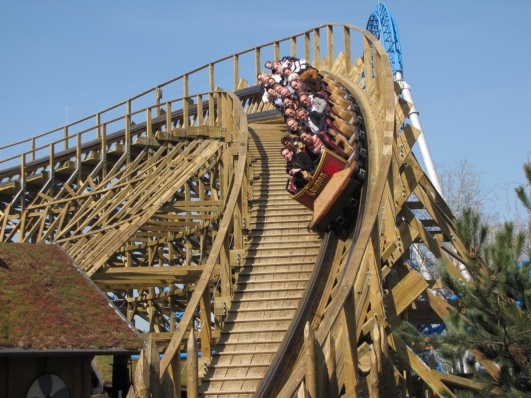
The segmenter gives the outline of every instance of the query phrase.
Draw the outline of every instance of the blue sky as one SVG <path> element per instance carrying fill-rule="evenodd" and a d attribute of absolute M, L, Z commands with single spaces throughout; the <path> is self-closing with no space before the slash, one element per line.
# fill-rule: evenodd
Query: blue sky
<path fill-rule="evenodd" d="M 208 1 L 193 2 L 158 0 L 150 2 L 134 0 L 92 1 L 25 0 L 0 2 L 0 146 L 62 126 L 65 122 L 77 120 L 213 60 L 329 22 L 346 23 L 364 27 L 377 2 L 364 0 L 327 2 L 308 0 L 304 2 Z M 513 185 L 524 181 L 521 165 L 531 159 L 531 140 L 527 122 L 531 104 L 530 56 L 525 44 L 531 37 L 531 1 L 429 1 L 387 0 L 386 4 L 396 20 L 401 38 L 405 79 L 410 84 L 435 164 L 452 164 L 466 158 L 481 174 L 485 189 L 495 188 L 500 199 L 496 206 L 503 215 L 507 198 L 514 210 Z"/>

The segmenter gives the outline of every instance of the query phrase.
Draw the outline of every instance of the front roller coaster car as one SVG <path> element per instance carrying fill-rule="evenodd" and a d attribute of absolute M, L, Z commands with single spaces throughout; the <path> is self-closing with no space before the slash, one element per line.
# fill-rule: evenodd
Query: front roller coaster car
<path fill-rule="evenodd" d="M 309 226 L 313 230 L 341 229 L 345 227 L 348 215 L 357 205 L 359 197 L 356 193 L 364 182 L 366 173 L 358 156 L 351 156 L 349 162 L 329 150 L 325 149 L 318 166 L 312 178 L 307 185 L 290 197 L 315 212 Z"/>
<path fill-rule="evenodd" d="M 314 203 L 317 197 L 324 188 L 332 176 L 337 172 L 344 169 L 347 161 L 336 154 L 327 149 L 324 149 L 317 167 L 311 179 L 306 186 L 293 195 L 291 197 L 310 209 L 314 211 Z M 290 186 L 290 192 L 296 192 L 297 190 L 293 183 Z"/>

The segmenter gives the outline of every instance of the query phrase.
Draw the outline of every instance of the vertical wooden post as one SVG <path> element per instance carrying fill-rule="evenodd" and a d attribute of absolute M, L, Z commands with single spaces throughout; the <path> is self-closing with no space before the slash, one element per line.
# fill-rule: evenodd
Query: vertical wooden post
<path fill-rule="evenodd" d="M 152 127 L 152 120 L 151 109 L 152 108 L 148 107 L 146 109 L 146 133 L 147 137 L 151 137 L 153 136 Z"/>
<path fill-rule="evenodd" d="M 24 153 L 20 155 L 21 157 L 20 180 L 21 178 L 22 183 L 22 187 L 25 188 L 26 170 L 25 172 L 26 164 L 25 155 Z"/>
<path fill-rule="evenodd" d="M 398 390 L 396 383 L 395 374 L 395 370 L 394 365 L 389 352 L 389 348 L 387 339 L 387 335 L 385 331 L 385 327 L 383 325 L 379 325 L 380 336 L 381 340 L 382 364 L 382 379 L 383 392 L 389 396 L 397 396 Z"/>
<path fill-rule="evenodd" d="M 81 139 L 81 135 L 79 132 L 76 136 L 76 168 L 77 172 L 78 188 L 82 185 L 82 174 L 81 151 L 81 146 L 82 142 Z M 81 191 L 77 193 L 81 194 Z"/>
<path fill-rule="evenodd" d="M 215 121 L 214 100 L 214 93 L 213 93 L 215 88 L 214 75 L 214 64 L 209 64 L 209 87 L 210 91 L 209 96 L 209 106 L 208 110 L 209 118 L 209 126 L 215 126 Z"/>
<path fill-rule="evenodd" d="M 186 75 L 183 75 L 183 122 L 182 127 L 185 128 L 189 127 L 189 97 L 188 99 L 189 91 L 189 82 L 188 75 L 184 74 Z"/>
<path fill-rule="evenodd" d="M 313 30 L 314 44 L 314 59 L 313 63 L 315 63 L 319 62 L 321 58 L 320 51 L 320 32 L 319 28 L 317 28 Z"/>
<path fill-rule="evenodd" d="M 148 301 L 147 311 L 149 318 L 149 332 L 151 333 L 155 332 L 155 314 L 154 301 L 155 300 L 151 299 L 146 300 Z M 149 287 L 148 291 L 150 296 L 153 297 L 154 295 L 154 289 Z"/>
<path fill-rule="evenodd" d="M 336 362 L 335 341 L 331 334 L 329 334 L 325 344 L 325 361 L 327 373 L 327 379 L 328 383 L 327 390 L 329 397 L 339 397 L 337 374 Z"/>
<path fill-rule="evenodd" d="M 25 196 L 24 192 L 20 196 L 20 207 L 21 221 L 20 219 L 21 225 L 20 232 L 18 235 L 18 242 L 21 243 L 24 241 L 25 230 L 26 218 L 24 213 L 25 211 Z M 21 168 L 20 170 L 21 188 L 23 192 L 26 188 L 26 167 L 25 154 L 21 154 Z"/>
<path fill-rule="evenodd" d="M 195 339 L 195 335 L 194 330 L 192 326 L 187 344 L 187 398 L 198 398 L 198 364 L 197 349 Z"/>
<path fill-rule="evenodd" d="M 210 63 L 209 66 L 209 89 L 210 91 L 214 91 L 215 89 L 215 75 L 214 64 Z"/>
<path fill-rule="evenodd" d="M 181 398 L 181 364 L 180 355 L 181 354 L 177 353 L 170 362 L 167 371 L 163 375 L 160 382 L 161 388 L 161 397 L 166 398 Z"/>
<path fill-rule="evenodd" d="M 318 398 L 317 391 L 318 393 L 317 384 L 317 371 L 315 343 L 315 337 L 310 325 L 307 321 L 304 329 L 304 344 L 306 355 L 305 353 L 306 372 L 305 379 L 308 393 L 311 398 Z"/>
<path fill-rule="evenodd" d="M 296 36 L 292 36 L 290 39 L 291 49 L 291 55 L 292 57 L 296 57 L 297 53 L 296 42 Z"/>
<path fill-rule="evenodd" d="M 375 321 L 371 335 L 373 343 L 370 360 L 371 364 L 371 370 L 369 376 L 369 390 L 371 396 L 394 397 L 398 395 L 398 389 L 396 383 L 394 366 L 390 356 L 387 338 L 384 326 L 379 324 L 378 320 Z"/>
<path fill-rule="evenodd" d="M 184 259 L 186 266 L 190 266 L 191 264 L 193 247 L 189 236 L 184 236 L 183 239 L 185 243 L 184 246 Z M 184 200 L 187 202 L 191 201 L 191 193 L 190 186 L 189 184 L 185 184 L 184 189 Z M 184 213 L 185 215 L 189 215 L 192 213 L 188 211 L 185 211 Z"/>
<path fill-rule="evenodd" d="M 233 215 L 234 235 L 234 247 L 236 250 L 243 249 L 243 235 L 242 230 L 243 228 L 242 215 L 243 197 L 242 192 L 240 192 Z"/>
<path fill-rule="evenodd" d="M 358 365 L 357 342 L 357 328 L 355 304 L 355 295 L 353 289 L 352 289 L 345 302 L 342 315 L 344 322 L 348 338 L 347 343 L 347 349 L 344 354 L 344 369 L 347 391 L 355 390 L 358 383 Z"/>
<path fill-rule="evenodd" d="M 101 117 L 100 113 L 98 113 L 95 115 L 96 123 L 96 138 L 100 138 L 101 135 L 100 130 Z"/>
<path fill-rule="evenodd" d="M 35 160 L 35 139 L 33 136 L 31 139 L 31 148 L 32 156 L 32 160 Z"/>
<path fill-rule="evenodd" d="M 325 363 L 325 355 L 321 346 L 318 342 L 316 338 L 314 338 L 314 344 L 316 355 L 315 354 L 316 366 L 316 381 L 317 397 L 328 397 L 328 372 Z"/>
<path fill-rule="evenodd" d="M 129 164 L 131 160 L 131 105 L 131 100 L 126 101 L 126 107 L 125 128 L 125 139 L 124 137 L 125 150 L 127 154 L 127 164 Z"/>
<path fill-rule="evenodd" d="M 223 242 L 223 246 L 220 252 L 220 263 L 221 269 L 220 273 L 221 283 L 220 281 L 221 295 L 223 297 L 231 297 L 232 278 L 230 264 L 230 242 L 229 233 L 227 233 L 225 237 Z M 231 230 L 232 228 L 232 222 L 228 229 Z"/>
<path fill-rule="evenodd" d="M 53 182 L 55 176 L 54 165 L 55 161 L 54 156 L 54 145 L 52 142 L 49 146 L 49 168 L 52 181 Z M 52 182 L 50 189 L 50 195 L 53 195 L 55 190 L 54 189 L 54 185 Z M 51 238 L 53 239 L 53 234 L 52 232 Z"/>
<path fill-rule="evenodd" d="M 212 333 L 211 332 L 211 308 L 210 289 L 206 288 L 200 300 L 200 313 L 201 329 L 200 333 L 201 343 L 201 352 L 202 360 L 208 364 L 210 363 L 212 349 L 211 346 Z"/>
<path fill-rule="evenodd" d="M 277 41 L 275 41 L 273 47 L 274 45 L 274 60 L 280 60 L 279 42 Z"/>
<path fill-rule="evenodd" d="M 64 148 L 65 150 L 68 149 L 69 146 L 68 141 L 68 126 L 64 126 L 63 128 L 64 142 Z"/>
<path fill-rule="evenodd" d="M 201 95 L 197 95 L 197 124 L 198 126 L 202 126 L 204 124 L 203 113 L 203 100 Z"/>
<path fill-rule="evenodd" d="M 350 35 L 350 28 L 349 28 L 345 26 L 343 29 L 344 49 L 344 64 L 345 74 L 349 74 L 351 66 L 352 61 L 351 60 L 351 51 L 350 42 L 351 44 Z"/>
<path fill-rule="evenodd" d="M 170 326 L 170 332 L 174 332 L 175 330 L 175 313 L 176 315 L 174 308 L 175 302 L 176 300 L 174 299 L 175 287 L 172 283 L 169 286 L 169 300 L 170 320 L 169 318 Z M 170 262 L 173 262 L 174 252 L 173 246 L 172 246 L 170 242 L 169 253 L 169 258 L 171 259 Z"/>
<path fill-rule="evenodd" d="M 261 67 L 261 60 L 260 47 L 256 47 L 254 53 L 255 51 L 255 74 L 257 77 L 259 73 L 260 75 Z M 260 83 L 256 77 L 256 84 L 258 84 Z"/>
<path fill-rule="evenodd" d="M 382 368 L 382 364 L 380 344 L 380 339 L 378 325 L 376 321 L 372 332 L 372 336 L 373 343 L 370 358 L 371 370 L 370 370 L 368 386 L 369 388 L 369 392 L 371 397 L 379 397 L 381 392 L 380 389 L 380 383 Z"/>
<path fill-rule="evenodd" d="M 364 68 L 365 76 L 364 78 L 366 86 L 366 92 L 371 92 L 373 84 L 373 66 L 372 68 L 373 61 L 372 57 L 373 57 L 371 49 L 371 44 L 367 38 L 363 37 L 364 51 L 364 56 L 363 54 L 364 62 Z"/>
<path fill-rule="evenodd" d="M 165 109 L 166 107 L 166 131 L 169 135 L 170 134 L 173 132 L 172 123 L 172 109 L 171 104 L 170 102 L 166 102 Z"/>
<path fill-rule="evenodd" d="M 161 396 L 160 387 L 160 378 L 159 374 L 160 370 L 160 360 L 158 351 L 152 334 L 150 334 L 147 345 L 146 350 L 149 367 L 150 392 L 153 397 Z"/>
<path fill-rule="evenodd" d="M 304 35 L 304 53 L 305 59 L 309 62 L 311 62 L 310 56 L 311 58 L 310 49 L 310 32 L 306 32 Z"/>
<path fill-rule="evenodd" d="M 103 163 L 102 173 L 103 177 L 105 177 L 107 172 L 107 154 L 106 133 L 106 123 L 101 126 L 102 131 L 101 132 L 101 156 Z"/>
<path fill-rule="evenodd" d="M 234 84 L 234 90 L 237 90 L 238 88 L 239 74 L 239 59 L 238 55 L 234 54 L 233 57 L 233 64 Z"/>
<path fill-rule="evenodd" d="M 249 183 L 248 168 L 244 175 L 241 194 L 239 200 L 241 203 L 241 209 L 242 217 L 241 215 L 242 229 L 247 231 L 249 227 L 250 216 L 249 209 Z M 242 235 L 242 246 L 245 238 Z"/>
<path fill-rule="evenodd" d="M 384 92 L 385 88 L 385 79 L 381 75 L 380 71 L 383 69 L 382 65 L 382 61 L 381 57 L 379 53 L 373 50 L 374 75 L 376 92 L 373 94 L 378 97 Z M 383 106 L 380 102 L 378 105 L 379 109 Z"/>
<path fill-rule="evenodd" d="M 237 128 L 234 118 L 234 105 L 231 97 L 229 97 L 225 92 L 224 97 L 223 110 L 224 118 L 223 120 L 227 130 L 229 132 L 226 137 L 225 142 L 237 142 L 236 138 Z M 232 163 L 232 156 L 230 159 L 230 167 L 229 172 L 232 176 L 232 169 L 233 161 Z"/>
<path fill-rule="evenodd" d="M 134 377 L 134 391 L 135 395 L 132 395 L 136 398 L 147 398 L 151 397 L 149 385 L 150 380 L 149 375 L 149 364 L 147 360 L 145 350 L 142 350 L 138 361 L 136 367 Z"/>
<path fill-rule="evenodd" d="M 334 45 L 333 30 L 333 26 L 331 25 L 327 25 L 327 39 L 328 55 L 327 53 L 328 61 L 328 66 L 331 70 L 334 63 Z"/>
<path fill-rule="evenodd" d="M 180 354 L 175 355 L 170 363 L 168 371 L 171 376 L 173 380 L 173 387 L 174 391 L 173 398 L 181 398 L 181 365 Z"/>
<path fill-rule="evenodd" d="M 158 87 L 156 87 L 155 90 L 155 96 L 156 112 L 156 116 L 159 117 L 161 113 L 160 110 L 161 110 L 160 105 L 160 101 L 162 97 L 162 90 Z"/>
<path fill-rule="evenodd" d="M 220 170 L 220 184 L 221 198 L 225 203 L 228 198 L 229 181 L 230 175 L 232 159 L 228 142 L 230 142 L 229 135 L 229 131 L 232 126 L 228 125 L 227 95 L 224 93 L 218 93 L 218 116 L 220 127 L 226 129 L 225 140 L 226 144 L 224 145 L 222 157 L 222 170 Z"/>

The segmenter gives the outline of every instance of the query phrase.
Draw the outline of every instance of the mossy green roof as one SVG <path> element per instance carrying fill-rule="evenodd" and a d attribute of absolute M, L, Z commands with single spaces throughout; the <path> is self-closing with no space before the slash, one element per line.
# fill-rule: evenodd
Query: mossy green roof
<path fill-rule="evenodd" d="M 144 341 L 118 313 L 116 309 L 60 247 L 50 244 L 14 244 L 0 243 L 0 356 L 3 349 L 34 349 L 38 350 L 53 349 L 93 350 L 137 350 L 142 348 Z"/>

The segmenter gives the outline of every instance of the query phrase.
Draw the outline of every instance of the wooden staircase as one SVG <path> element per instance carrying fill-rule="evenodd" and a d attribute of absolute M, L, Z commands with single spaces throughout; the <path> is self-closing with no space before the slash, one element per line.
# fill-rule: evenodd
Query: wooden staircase
<path fill-rule="evenodd" d="M 288 328 L 310 276 L 320 245 L 319 235 L 308 230 L 307 226 L 312 216 L 312 212 L 291 199 L 285 189 L 286 178 L 285 161 L 280 154 L 280 138 L 286 132 L 280 130 L 280 125 L 250 125 L 251 134 L 249 145 L 255 176 L 247 252 L 239 272 L 232 301 L 211 363 L 203 380 L 202 393 L 206 396 L 241 397 L 252 397 L 273 358 Z"/>

